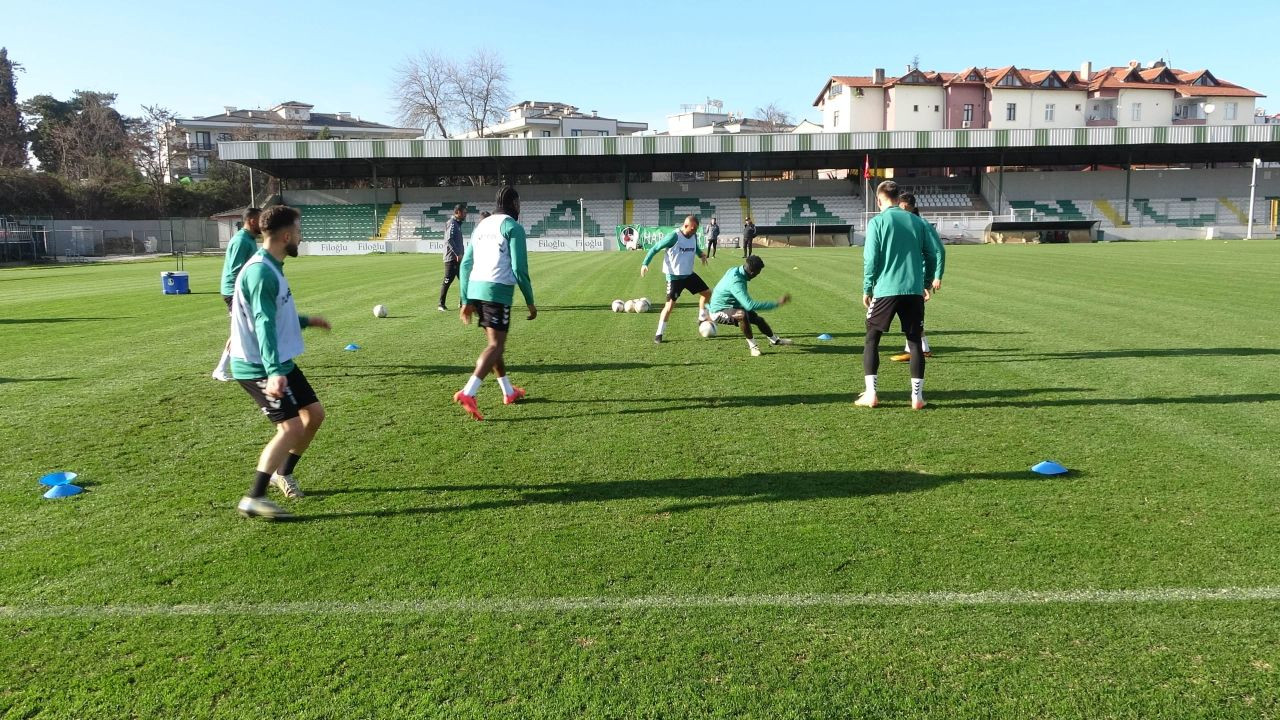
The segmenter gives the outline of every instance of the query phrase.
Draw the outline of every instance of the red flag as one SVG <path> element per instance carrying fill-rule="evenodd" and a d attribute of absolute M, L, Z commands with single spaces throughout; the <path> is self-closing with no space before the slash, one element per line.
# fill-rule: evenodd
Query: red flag
<path fill-rule="evenodd" d="M 865 155 L 863 175 L 864 179 L 870 178 L 870 165 L 869 154 Z"/>

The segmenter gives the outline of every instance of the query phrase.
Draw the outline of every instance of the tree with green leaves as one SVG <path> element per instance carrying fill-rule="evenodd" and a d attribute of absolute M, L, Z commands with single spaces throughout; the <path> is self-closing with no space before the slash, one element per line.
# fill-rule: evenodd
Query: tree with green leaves
<path fill-rule="evenodd" d="M 21 168 L 27 165 L 27 139 L 17 101 L 17 93 L 14 73 L 22 68 L 8 58 L 7 48 L 0 47 L 0 168 Z"/>

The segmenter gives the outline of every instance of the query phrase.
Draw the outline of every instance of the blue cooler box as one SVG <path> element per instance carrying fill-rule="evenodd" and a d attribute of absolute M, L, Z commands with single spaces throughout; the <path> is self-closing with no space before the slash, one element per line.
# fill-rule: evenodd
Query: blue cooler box
<path fill-rule="evenodd" d="M 183 271 L 167 271 L 161 273 L 163 294 L 190 294 L 188 273 Z"/>

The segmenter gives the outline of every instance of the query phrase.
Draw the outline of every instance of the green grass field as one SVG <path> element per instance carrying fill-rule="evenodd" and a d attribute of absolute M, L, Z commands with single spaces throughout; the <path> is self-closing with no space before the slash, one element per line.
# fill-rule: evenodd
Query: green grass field
<path fill-rule="evenodd" d="M 476 717 L 483 718 L 1277 717 L 1280 713 L 1280 485 L 1274 450 L 1280 427 L 1280 244 L 1185 242 L 1075 246 L 950 248 L 945 289 L 928 308 L 933 348 L 923 413 L 910 411 L 906 366 L 884 362 L 879 410 L 851 406 L 862 382 L 859 250 L 764 250 L 767 269 L 752 289 L 764 298 L 790 290 L 796 302 L 767 316 L 798 344 L 752 359 L 736 330 L 698 339 L 691 303 L 678 309 L 664 346 L 651 344 L 656 317 L 608 313 L 611 299 L 661 295 L 661 277 L 638 278 L 638 255 L 540 254 L 532 260 L 541 317 L 514 325 L 507 359 L 512 378 L 531 392 L 527 404 L 505 407 L 492 380 L 479 395 L 486 422 L 470 422 L 451 401 L 482 345 L 480 332 L 436 311 L 438 257 L 297 258 L 286 265 L 301 311 L 326 314 L 336 331 L 309 334 L 301 364 L 328 408 L 329 420 L 296 473 L 309 497 L 284 503 L 300 516 L 288 524 L 241 520 L 233 511 L 271 429 L 241 389 L 208 378 L 227 331 L 213 257 L 189 263 L 195 295 L 161 296 L 157 264 L 0 269 L 0 718 Z M 71 500 L 42 500 L 37 477 L 60 468 L 79 472 L 89 491 Z M 1067 478 L 1038 478 L 1027 468 L 1049 457 L 1073 468 Z M 705 274 L 717 278 L 736 261 L 728 251 Z M 387 303 L 393 317 L 373 319 L 373 304 Z"/>

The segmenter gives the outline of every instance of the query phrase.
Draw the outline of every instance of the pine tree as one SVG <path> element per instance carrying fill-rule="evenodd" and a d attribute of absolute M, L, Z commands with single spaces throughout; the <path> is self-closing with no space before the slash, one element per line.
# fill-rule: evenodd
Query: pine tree
<path fill-rule="evenodd" d="M 26 166 L 27 160 L 26 137 L 17 102 L 17 93 L 14 75 L 15 65 L 9 60 L 6 48 L 0 47 L 0 168 L 21 168 Z"/>

